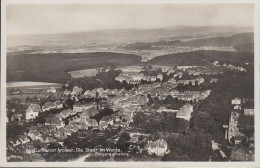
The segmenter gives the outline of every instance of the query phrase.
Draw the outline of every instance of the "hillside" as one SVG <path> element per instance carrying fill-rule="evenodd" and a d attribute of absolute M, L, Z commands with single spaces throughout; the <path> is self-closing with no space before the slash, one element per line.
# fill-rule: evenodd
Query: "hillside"
<path fill-rule="evenodd" d="M 254 43 L 249 43 L 247 44 L 235 46 L 233 47 L 236 49 L 241 52 L 254 52 Z"/>
<path fill-rule="evenodd" d="M 126 45 L 121 48 L 127 49 L 140 50 L 145 50 L 156 49 L 157 47 L 164 46 L 170 46 L 180 43 L 178 42 L 182 42 L 179 40 L 176 40 L 172 41 L 158 41 L 150 43 L 139 42 Z"/>
<path fill-rule="evenodd" d="M 206 38 L 202 38 L 191 40 L 178 40 L 162 41 L 164 40 L 153 42 L 141 42 L 133 43 L 122 46 L 122 48 L 126 49 L 135 50 L 153 50 L 158 49 L 169 46 L 170 47 L 191 47 L 189 48 L 203 47 L 207 46 L 208 47 L 233 47 L 238 50 L 240 51 L 249 52 L 253 52 L 252 46 L 251 46 L 254 42 L 254 34 L 252 33 L 240 33 L 242 34 L 237 34 L 229 36 L 214 37 Z"/>
<path fill-rule="evenodd" d="M 202 51 L 197 51 L 184 53 L 180 53 L 167 55 L 156 57 L 149 61 L 150 64 L 167 65 L 175 65 L 173 66 L 180 65 L 203 65 L 212 64 L 213 60 L 217 60 L 221 63 L 229 63 L 235 65 L 239 65 L 244 66 L 246 62 L 253 64 L 254 62 L 254 57 L 253 53 L 237 52 L 231 52 L 211 51 L 204 51 L 200 50 Z"/>
<path fill-rule="evenodd" d="M 88 46 L 93 44 L 103 46 L 107 44 L 119 45 L 140 42 L 153 42 L 163 40 L 172 40 L 181 39 L 206 38 L 220 36 L 228 36 L 244 32 L 251 32 L 254 30 L 252 28 L 244 27 L 240 28 L 234 27 L 227 27 L 205 26 L 177 26 L 177 27 L 153 29 L 128 29 L 108 30 L 90 31 L 69 33 L 57 34 L 30 35 L 13 35 L 7 37 L 7 42 L 8 48 L 12 47 L 21 46 L 29 46 L 27 47 L 38 46 L 52 47 L 59 46 L 71 46 L 75 47 L 84 46 Z"/>
<path fill-rule="evenodd" d="M 251 43 L 255 42 L 254 41 L 254 34 L 252 33 L 245 33 L 241 34 L 238 34 L 226 37 L 218 37 L 199 39 L 188 41 L 182 42 L 175 44 L 178 46 L 198 47 L 208 46 L 221 47 L 231 47 L 243 45 Z"/>
<path fill-rule="evenodd" d="M 31 81 L 48 82 L 63 83 L 72 77 L 66 72 L 70 71 L 82 69 L 95 68 L 114 65 L 117 66 L 121 66 L 137 64 L 141 61 L 141 57 L 132 54 L 112 53 L 108 53 L 99 52 L 95 53 L 86 53 L 64 54 L 26 54 L 7 56 L 7 81 Z"/>

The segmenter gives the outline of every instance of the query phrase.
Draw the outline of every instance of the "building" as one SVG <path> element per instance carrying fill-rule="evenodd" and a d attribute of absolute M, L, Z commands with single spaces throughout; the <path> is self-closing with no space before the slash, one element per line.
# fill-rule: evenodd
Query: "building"
<path fill-rule="evenodd" d="M 155 82 L 156 80 L 156 76 L 150 76 L 151 82 Z"/>
<path fill-rule="evenodd" d="M 241 105 L 241 98 L 235 98 L 231 100 L 231 105 Z"/>
<path fill-rule="evenodd" d="M 43 112 L 48 111 L 52 109 L 55 109 L 57 107 L 55 103 L 51 102 L 49 102 L 45 103 L 42 107 L 42 110 Z"/>
<path fill-rule="evenodd" d="M 63 105 L 62 101 L 58 100 L 54 102 L 55 104 L 57 109 L 62 109 L 63 107 Z"/>
<path fill-rule="evenodd" d="M 23 116 L 22 114 L 13 114 L 11 118 L 11 121 L 21 121 Z"/>
<path fill-rule="evenodd" d="M 160 72 L 157 76 L 157 79 L 160 79 L 160 81 L 163 81 L 163 76 Z"/>
<path fill-rule="evenodd" d="M 73 90 L 71 94 L 72 95 L 80 95 L 83 91 L 83 89 L 77 86 L 75 86 L 74 85 Z"/>
<path fill-rule="evenodd" d="M 180 118 L 184 119 L 188 121 L 191 119 L 191 114 L 193 111 L 193 106 L 189 104 L 185 105 L 182 107 L 180 109 L 177 113 L 176 118 Z"/>
<path fill-rule="evenodd" d="M 228 137 L 229 141 L 230 141 L 232 137 L 236 137 L 236 136 L 240 135 L 239 130 L 237 126 L 238 124 L 238 120 L 239 116 L 236 112 L 233 111 L 232 110 L 231 115 L 229 119 L 229 124 L 228 133 Z"/>
<path fill-rule="evenodd" d="M 196 80 L 198 83 L 199 84 L 204 83 L 205 79 L 201 77 L 197 77 L 199 78 L 196 78 Z"/>
<path fill-rule="evenodd" d="M 176 84 L 176 80 L 173 78 L 172 78 L 168 80 L 168 83 L 175 84 Z"/>
<path fill-rule="evenodd" d="M 82 111 L 90 109 L 92 107 L 94 107 L 92 105 L 88 104 L 76 104 L 74 105 L 73 106 L 73 111 L 76 112 L 82 112 Z"/>
<path fill-rule="evenodd" d="M 39 104 L 30 104 L 27 110 L 26 111 L 26 118 L 25 116 L 26 120 L 30 120 L 36 118 L 39 114 L 39 113 L 41 110 L 41 108 Z"/>
<path fill-rule="evenodd" d="M 214 83 L 218 81 L 218 79 L 216 78 L 212 78 L 210 81 L 210 83 Z"/>
<path fill-rule="evenodd" d="M 214 61 L 213 64 L 215 66 L 219 66 L 219 61 Z"/>
<path fill-rule="evenodd" d="M 253 116 L 254 116 L 254 109 L 252 108 L 244 108 L 244 115 Z"/>
<path fill-rule="evenodd" d="M 233 104 L 233 109 L 236 110 L 241 110 L 241 105 L 235 104 L 234 106 Z"/>
<path fill-rule="evenodd" d="M 52 87 L 51 86 L 49 90 L 47 90 L 47 92 L 52 93 L 56 93 L 56 88 Z"/>
<path fill-rule="evenodd" d="M 145 148 L 147 151 L 149 155 L 156 154 L 158 156 L 163 156 L 168 153 L 167 144 L 167 142 L 165 140 L 161 139 L 158 140 L 154 142 L 150 141 L 149 141 L 147 145 L 146 144 Z"/>
<path fill-rule="evenodd" d="M 180 70 L 184 70 L 184 71 L 188 69 L 195 68 L 197 68 L 197 66 L 177 66 L 177 69 Z"/>
<path fill-rule="evenodd" d="M 176 72 L 178 73 L 174 74 L 174 78 L 178 76 L 180 78 L 182 78 L 183 74 L 182 72 Z"/>
<path fill-rule="evenodd" d="M 162 106 L 156 111 L 160 113 L 163 112 L 168 112 L 175 113 L 179 111 L 180 110 L 169 109 L 165 107 L 162 107 Z"/>

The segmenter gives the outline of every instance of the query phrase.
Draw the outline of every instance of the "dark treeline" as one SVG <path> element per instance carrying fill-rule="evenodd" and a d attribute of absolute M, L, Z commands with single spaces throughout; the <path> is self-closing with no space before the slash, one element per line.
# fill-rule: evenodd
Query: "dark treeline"
<path fill-rule="evenodd" d="M 114 79 L 122 72 L 119 70 L 110 69 L 108 72 L 102 72 L 98 74 L 95 76 L 91 77 L 75 78 L 69 81 L 67 89 L 72 90 L 74 86 L 76 86 L 80 87 L 84 90 L 91 90 L 96 88 L 111 89 L 121 89 L 125 88 L 127 90 L 131 89 L 134 87 L 138 87 L 138 85 L 136 84 L 129 84 L 125 81 L 122 82 L 122 83 Z"/>
<path fill-rule="evenodd" d="M 32 81 L 47 82 L 64 83 L 73 78 L 67 72 L 77 70 L 84 69 L 97 68 L 117 66 L 123 66 L 137 64 L 141 61 L 141 57 L 131 54 L 113 53 L 97 52 L 95 53 L 67 53 L 45 54 L 32 54 L 10 55 L 7 56 L 7 81 Z"/>
<path fill-rule="evenodd" d="M 179 53 L 162 56 L 151 59 L 148 63 L 152 64 L 167 65 L 175 65 L 173 66 L 182 65 L 200 65 L 204 66 L 208 64 L 212 65 L 212 61 L 218 60 L 221 64 L 225 63 L 230 64 L 232 64 L 236 66 L 242 66 L 244 67 L 246 62 L 252 64 L 254 63 L 254 54 L 249 52 L 237 52 L 217 51 L 195 51 L 193 52 Z"/>

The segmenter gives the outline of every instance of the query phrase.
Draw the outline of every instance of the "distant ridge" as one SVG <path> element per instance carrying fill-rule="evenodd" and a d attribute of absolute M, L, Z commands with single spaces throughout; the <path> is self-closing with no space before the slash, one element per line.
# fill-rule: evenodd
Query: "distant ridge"
<path fill-rule="evenodd" d="M 237 28 L 235 27 L 227 27 L 205 26 L 176 26 L 178 27 L 168 28 L 146 29 L 129 29 L 107 30 L 87 31 L 70 33 L 54 34 L 30 35 L 9 35 L 7 38 L 7 43 L 8 47 L 17 46 L 23 46 L 27 45 L 32 46 L 64 46 L 73 45 L 80 46 L 85 45 L 91 43 L 95 43 L 99 44 L 104 43 L 111 43 L 120 44 L 124 43 L 145 42 L 149 42 L 158 40 L 159 38 L 164 39 L 175 39 L 182 38 L 186 36 L 195 37 L 196 39 L 197 35 L 205 37 L 210 37 L 210 34 L 214 33 L 215 35 L 220 36 L 224 34 L 229 35 L 248 32 L 253 32 L 253 29 L 248 27 Z"/>

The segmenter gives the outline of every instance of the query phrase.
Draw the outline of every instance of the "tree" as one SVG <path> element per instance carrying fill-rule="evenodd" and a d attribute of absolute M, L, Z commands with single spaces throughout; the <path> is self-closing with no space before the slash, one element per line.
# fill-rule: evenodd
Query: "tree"
<path fill-rule="evenodd" d="M 186 133 L 187 130 L 189 126 L 189 122 L 184 119 L 177 118 L 175 121 L 175 125 L 173 126 L 175 126 L 173 131 L 177 133 Z"/>
<path fill-rule="evenodd" d="M 63 84 L 62 87 L 61 87 L 63 91 L 65 91 L 67 87 L 66 88 L 65 84 Z"/>
<path fill-rule="evenodd" d="M 129 148 L 129 144 L 126 142 L 130 139 L 130 135 L 128 133 L 124 132 L 122 134 L 121 132 L 118 142 L 116 144 L 117 148 L 121 149 L 123 152 L 127 152 Z"/>

